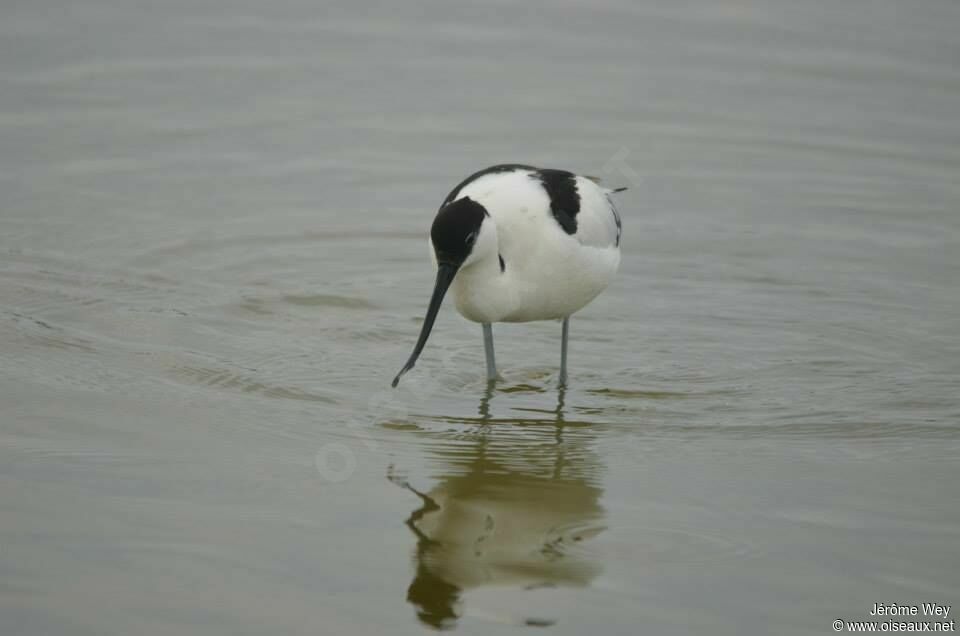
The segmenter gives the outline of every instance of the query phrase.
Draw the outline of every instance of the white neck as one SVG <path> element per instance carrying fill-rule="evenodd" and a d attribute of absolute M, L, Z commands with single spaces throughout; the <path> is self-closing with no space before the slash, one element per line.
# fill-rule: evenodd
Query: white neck
<path fill-rule="evenodd" d="M 501 271 L 498 253 L 476 261 L 460 269 L 455 278 L 452 287 L 457 308 L 464 317 L 475 322 L 496 322 L 511 314 L 518 305 L 518 297 L 515 287 L 509 284 L 510 271 L 508 266 L 506 271 Z"/>

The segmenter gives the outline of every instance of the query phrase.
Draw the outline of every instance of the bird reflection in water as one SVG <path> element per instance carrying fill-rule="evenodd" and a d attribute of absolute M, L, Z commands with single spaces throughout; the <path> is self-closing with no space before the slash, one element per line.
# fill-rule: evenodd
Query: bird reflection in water
<path fill-rule="evenodd" d="M 439 630 L 454 627 L 459 616 L 462 593 L 483 586 L 504 586 L 527 590 L 549 587 L 588 585 L 601 571 L 584 544 L 586 540 L 602 531 L 603 510 L 598 501 L 603 491 L 596 483 L 600 464 L 590 447 L 590 423 L 565 421 L 563 389 L 559 392 L 556 410 L 540 412 L 548 417 L 497 420 L 490 415 L 491 386 L 480 403 L 479 417 L 454 420 L 471 426 L 467 442 L 432 448 L 432 454 L 443 462 L 444 472 L 430 492 L 422 492 L 391 472 L 390 479 L 416 495 L 422 503 L 405 522 L 417 539 L 414 577 L 407 591 L 407 600 L 415 607 L 420 621 Z M 545 617 L 521 617 L 519 623 L 543 626 L 554 622 Z"/>

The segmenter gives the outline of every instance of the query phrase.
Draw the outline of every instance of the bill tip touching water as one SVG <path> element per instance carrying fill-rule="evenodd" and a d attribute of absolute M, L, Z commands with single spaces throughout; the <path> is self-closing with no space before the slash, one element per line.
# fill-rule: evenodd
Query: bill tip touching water
<path fill-rule="evenodd" d="M 414 351 L 391 383 L 395 388 L 403 375 L 414 367 L 427 342 L 442 303 L 448 291 L 452 293 L 459 314 L 482 325 L 488 381 L 497 379 L 492 330 L 492 323 L 562 320 L 559 384 L 567 384 L 567 350 L 570 316 L 584 307 L 609 285 L 620 264 L 621 219 L 611 195 L 626 188 L 607 189 L 594 178 L 555 169 L 542 169 L 522 164 L 499 164 L 477 172 L 460 182 L 445 198 L 433 222 L 430 233 L 431 255 L 437 268 L 433 291 Z"/>

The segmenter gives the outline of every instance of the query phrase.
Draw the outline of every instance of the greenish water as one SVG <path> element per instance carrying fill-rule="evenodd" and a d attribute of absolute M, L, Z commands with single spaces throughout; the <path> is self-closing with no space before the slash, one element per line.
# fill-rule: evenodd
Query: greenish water
<path fill-rule="evenodd" d="M 865 619 L 874 603 L 958 602 L 960 441 L 960 7 L 949 1 L 758 2 L 445 4 L 80 1 L 5 6 L 0 27 L 0 627 L 3 634 L 113 634 L 418 633 L 435 626 L 476 634 L 516 633 L 540 626 L 561 634 L 824 634 L 835 619 Z M 503 383 L 486 390 L 480 329 L 445 306 L 423 358 L 396 391 L 388 385 L 413 345 L 433 281 L 425 235 L 439 201 L 465 174 L 500 161 L 574 169 L 631 188 L 622 195 L 623 263 L 615 284 L 571 322 L 571 387 L 557 391 L 560 324 L 503 325 L 495 328 Z"/>

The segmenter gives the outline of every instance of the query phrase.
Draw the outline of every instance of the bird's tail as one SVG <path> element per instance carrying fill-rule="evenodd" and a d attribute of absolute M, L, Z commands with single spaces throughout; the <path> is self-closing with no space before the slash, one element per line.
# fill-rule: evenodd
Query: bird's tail
<path fill-rule="evenodd" d="M 606 188 L 602 183 L 602 179 L 598 177 L 586 175 L 585 178 L 586 178 L 598 185 L 609 193 L 616 193 L 624 191 L 628 189 L 627 187 L 610 188 Z"/>

